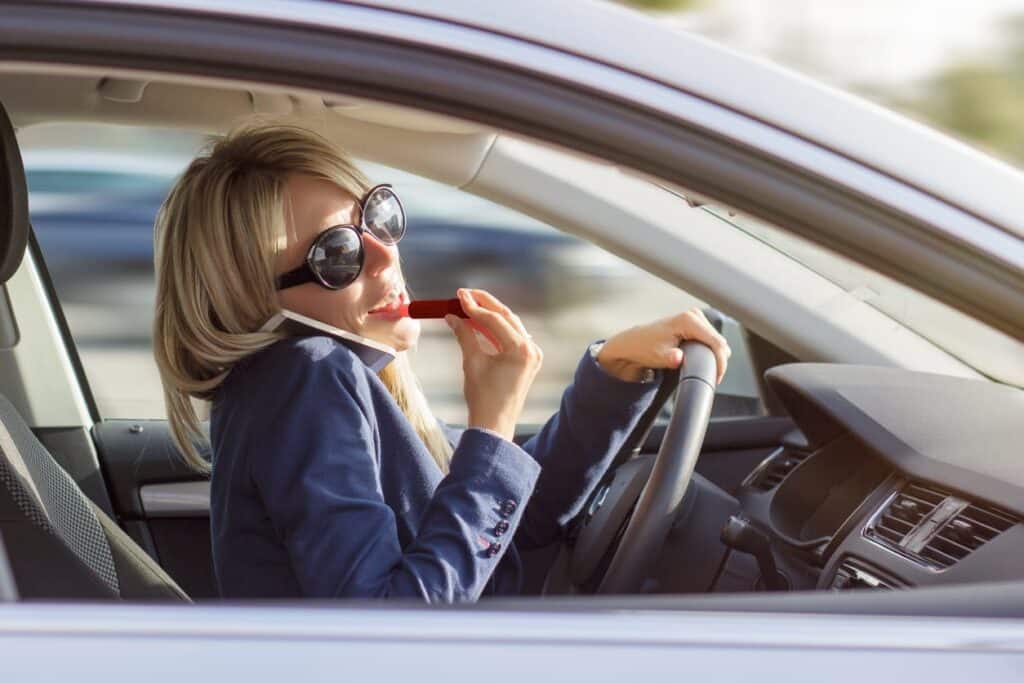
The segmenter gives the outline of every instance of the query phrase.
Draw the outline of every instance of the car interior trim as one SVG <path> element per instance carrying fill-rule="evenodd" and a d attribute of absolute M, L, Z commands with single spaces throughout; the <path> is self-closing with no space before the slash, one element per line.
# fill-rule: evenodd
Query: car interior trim
<path fill-rule="evenodd" d="M 0 385 L 5 387 L 4 393 L 27 423 L 34 428 L 91 427 L 93 422 L 91 413 L 77 373 L 73 365 L 32 252 L 28 250 L 19 268 L 5 286 L 20 333 L 20 342 L 13 347 L 0 349 Z M 27 339 L 32 339 L 31 345 L 23 342 Z M 23 381 L 31 376 L 32 382 Z"/>
<path fill-rule="evenodd" d="M 149 484 L 139 487 L 139 493 L 143 512 L 148 517 L 208 517 L 210 512 L 210 481 L 193 481 Z"/>
<path fill-rule="evenodd" d="M 5 285 L 0 286 L 0 349 L 11 348 L 18 344 L 20 338 L 20 332 L 12 311 L 10 303 L 10 299 Z"/>
<path fill-rule="evenodd" d="M 588 239 L 710 303 L 743 318 L 745 326 L 804 360 L 840 361 L 938 370 L 964 376 L 979 376 L 975 371 L 910 330 L 886 324 L 890 332 L 883 338 L 866 334 L 884 314 L 773 248 L 740 231 L 726 230 L 715 217 L 689 207 L 685 202 L 645 180 L 507 136 L 500 136 L 468 189 Z M 746 255 L 735 262 L 717 257 L 716 250 Z M 739 262 L 757 262 L 762 266 L 756 272 L 735 265 Z M 585 212 L 589 220 L 581 220 L 578 207 L 594 207 Z M 629 240 L 623 241 L 622 225 L 630 225 Z M 505 182 L 510 176 L 520 180 L 513 184 Z"/>
<path fill-rule="evenodd" d="M 1009 387 L 939 375 L 884 368 L 806 363 L 776 367 L 766 371 L 769 384 L 789 408 L 799 426 L 808 431 L 800 416 L 830 423 L 834 431 L 852 433 L 871 451 L 912 478 L 938 483 L 969 496 L 978 496 L 1019 515 L 1024 513 L 1024 475 L 1019 466 L 1020 415 L 1024 413 L 1024 392 Z M 901 410 L 913 409 L 914 420 L 901 415 Z M 974 457 L 978 451 L 986 454 L 985 458 Z M 960 416 L 955 420 L 948 419 L 951 414 Z"/>

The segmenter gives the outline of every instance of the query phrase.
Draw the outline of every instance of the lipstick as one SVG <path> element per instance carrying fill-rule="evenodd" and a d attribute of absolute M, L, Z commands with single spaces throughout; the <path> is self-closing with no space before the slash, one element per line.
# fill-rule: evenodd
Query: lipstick
<path fill-rule="evenodd" d="M 401 306 L 398 310 L 399 316 L 417 319 L 440 319 L 450 314 L 462 318 L 469 317 L 464 311 L 458 298 L 447 299 L 417 300 Z"/>

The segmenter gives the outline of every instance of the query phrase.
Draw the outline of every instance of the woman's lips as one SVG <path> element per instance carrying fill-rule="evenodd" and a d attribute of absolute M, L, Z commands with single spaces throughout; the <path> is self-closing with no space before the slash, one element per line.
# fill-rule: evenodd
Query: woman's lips
<path fill-rule="evenodd" d="M 407 298 L 403 291 L 399 296 L 392 299 L 389 303 L 371 310 L 368 313 L 375 316 L 395 318 L 403 316 L 403 306 L 408 303 Z"/>

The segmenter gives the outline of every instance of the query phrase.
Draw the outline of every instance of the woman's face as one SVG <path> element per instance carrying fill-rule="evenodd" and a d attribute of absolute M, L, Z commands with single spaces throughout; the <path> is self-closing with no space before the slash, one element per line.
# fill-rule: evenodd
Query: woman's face
<path fill-rule="evenodd" d="M 333 326 L 385 344 L 401 351 L 414 346 L 420 334 L 419 322 L 413 319 L 370 313 L 398 295 L 407 304 L 408 296 L 400 267 L 397 246 L 384 244 L 365 231 L 362 238 L 365 255 L 362 271 L 354 282 L 339 290 L 326 289 L 314 281 L 279 291 L 278 296 L 282 307 Z M 358 224 L 360 219 L 359 200 L 330 182 L 303 175 L 293 175 L 286 186 L 286 246 L 276 255 L 275 275 L 280 275 L 303 264 L 307 251 L 317 236 L 331 226 L 343 224 Z"/>

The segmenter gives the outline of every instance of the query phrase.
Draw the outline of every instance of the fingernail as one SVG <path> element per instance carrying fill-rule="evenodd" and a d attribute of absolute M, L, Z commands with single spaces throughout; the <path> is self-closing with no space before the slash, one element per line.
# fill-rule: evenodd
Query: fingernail
<path fill-rule="evenodd" d="M 448 326 L 454 330 L 455 326 L 455 316 L 449 315 L 445 315 L 444 319 Z"/>

